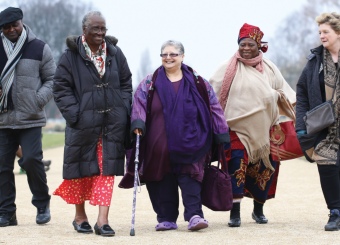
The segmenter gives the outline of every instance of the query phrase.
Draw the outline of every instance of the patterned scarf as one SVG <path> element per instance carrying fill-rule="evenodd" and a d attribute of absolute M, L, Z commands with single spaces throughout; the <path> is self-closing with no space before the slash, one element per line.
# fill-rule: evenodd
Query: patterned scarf
<path fill-rule="evenodd" d="M 339 64 L 340 60 L 340 53 L 339 51 L 338 65 L 337 69 L 328 50 L 324 48 L 323 57 L 323 66 L 324 74 L 324 78 L 326 94 L 326 99 L 328 100 L 332 98 L 334 88 L 336 88 L 334 95 L 333 101 L 334 105 L 334 109 L 336 120 L 328 129 L 328 133 L 325 139 L 322 140 L 316 147 L 312 157 L 317 163 L 323 165 L 327 165 L 336 164 L 337 156 L 337 152 L 339 148 L 340 141 L 339 134 L 340 121 L 339 114 L 340 104 L 340 100 L 336 100 L 340 95 L 340 68 Z"/>
<path fill-rule="evenodd" d="M 82 42 L 85 49 L 86 54 L 91 60 L 95 66 L 101 78 L 103 77 L 105 73 L 105 68 L 106 52 L 106 43 L 104 40 L 103 42 L 100 46 L 97 52 L 92 52 L 90 48 L 85 39 L 85 37 L 86 36 L 82 35 Z"/>
<path fill-rule="evenodd" d="M 11 90 L 14 79 L 15 69 L 16 65 L 19 61 L 23 52 L 24 47 L 27 37 L 27 33 L 24 27 L 22 32 L 16 43 L 13 49 L 11 41 L 6 38 L 2 32 L 1 37 L 5 51 L 7 56 L 7 61 L 5 66 L 1 73 L 0 80 L 0 84 L 2 92 L 0 98 L 0 113 L 4 113 L 8 111 L 8 109 L 13 109 L 13 105 L 11 97 Z"/>
<path fill-rule="evenodd" d="M 263 56 L 262 52 L 259 52 L 259 55 L 254 58 L 250 59 L 245 59 L 240 56 L 239 51 L 237 51 L 231 59 L 226 71 L 222 85 L 220 94 L 219 99 L 219 101 L 221 105 L 223 110 L 225 110 L 229 94 L 230 87 L 231 85 L 237 70 L 237 62 L 240 61 L 244 63 L 246 65 L 255 67 L 256 69 L 262 73 L 263 73 Z"/>

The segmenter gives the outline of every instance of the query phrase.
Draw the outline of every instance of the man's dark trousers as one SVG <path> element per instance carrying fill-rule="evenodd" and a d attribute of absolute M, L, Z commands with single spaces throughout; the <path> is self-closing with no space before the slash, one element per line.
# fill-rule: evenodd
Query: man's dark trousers
<path fill-rule="evenodd" d="M 46 207 L 49 203 L 51 197 L 48 193 L 49 189 L 48 190 L 46 175 L 42 161 L 43 157 L 41 135 L 42 137 L 41 127 L 33 127 L 35 128 L 19 129 L 0 129 L 0 213 L 14 213 L 16 210 L 15 200 L 16 196 L 15 185 L 15 180 L 13 171 L 15 162 L 14 164 L 17 148 L 18 150 L 19 144 L 22 148 L 23 156 L 21 160 L 21 166 L 26 172 L 28 183 L 31 191 L 33 195 L 32 199 L 32 203 L 36 208 Z"/>

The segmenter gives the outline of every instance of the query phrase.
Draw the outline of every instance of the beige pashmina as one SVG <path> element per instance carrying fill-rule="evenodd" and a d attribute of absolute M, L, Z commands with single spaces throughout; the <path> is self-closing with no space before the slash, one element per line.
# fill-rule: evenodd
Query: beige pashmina
<path fill-rule="evenodd" d="M 242 62 L 238 60 L 236 64 L 236 72 L 232 80 L 225 105 L 224 113 L 228 124 L 231 130 L 234 130 L 247 150 L 249 162 L 254 163 L 263 160 L 266 167 L 274 171 L 269 159 L 270 149 L 270 128 L 274 125 L 278 123 L 280 113 L 279 112 L 278 101 L 280 94 L 277 90 L 281 90 L 293 105 L 295 102 L 295 93 L 285 80 L 276 66 L 267 59 L 263 58 L 263 63 L 262 72 L 252 66 L 246 65 Z M 212 77 L 210 81 L 219 99 L 223 81 L 226 81 L 225 74 L 234 57 L 231 60 L 223 64 Z"/>

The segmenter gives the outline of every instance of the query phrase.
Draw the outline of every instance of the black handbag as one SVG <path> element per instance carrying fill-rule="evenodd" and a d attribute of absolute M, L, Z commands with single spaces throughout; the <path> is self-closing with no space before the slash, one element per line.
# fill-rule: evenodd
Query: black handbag
<path fill-rule="evenodd" d="M 336 82 L 333 90 L 331 99 L 317 106 L 309 111 L 307 111 L 305 116 L 303 118 L 305 122 L 307 134 L 314 134 L 319 132 L 328 127 L 334 123 L 336 119 L 335 118 L 334 106 L 337 102 L 338 98 L 333 103 L 335 91 L 336 93 L 337 82 Z M 336 77 L 335 81 L 339 80 Z"/>
<path fill-rule="evenodd" d="M 208 208 L 214 211 L 228 211 L 232 209 L 233 203 L 233 199 L 231 179 L 228 173 L 228 166 L 222 144 L 219 148 L 219 160 L 217 166 L 211 165 L 211 163 L 207 164 L 207 165 L 204 171 L 204 177 L 202 182 L 201 197 L 202 204 Z M 220 169 L 221 161 L 224 166 L 225 171 Z"/>
<path fill-rule="evenodd" d="M 307 133 L 308 134 L 314 134 L 328 127 L 335 122 L 334 107 L 334 105 L 332 99 L 331 99 L 319 105 L 311 110 L 307 112 L 303 119 L 304 119 L 306 127 Z M 333 94 L 334 96 L 334 91 Z"/>

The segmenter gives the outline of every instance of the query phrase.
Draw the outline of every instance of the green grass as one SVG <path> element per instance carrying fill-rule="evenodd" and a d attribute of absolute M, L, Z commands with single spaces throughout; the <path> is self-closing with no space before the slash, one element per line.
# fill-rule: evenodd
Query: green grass
<path fill-rule="evenodd" d="M 64 145 L 64 136 L 65 136 L 64 132 L 44 132 L 43 135 L 42 140 L 43 150 L 52 148 L 59 147 Z"/>

